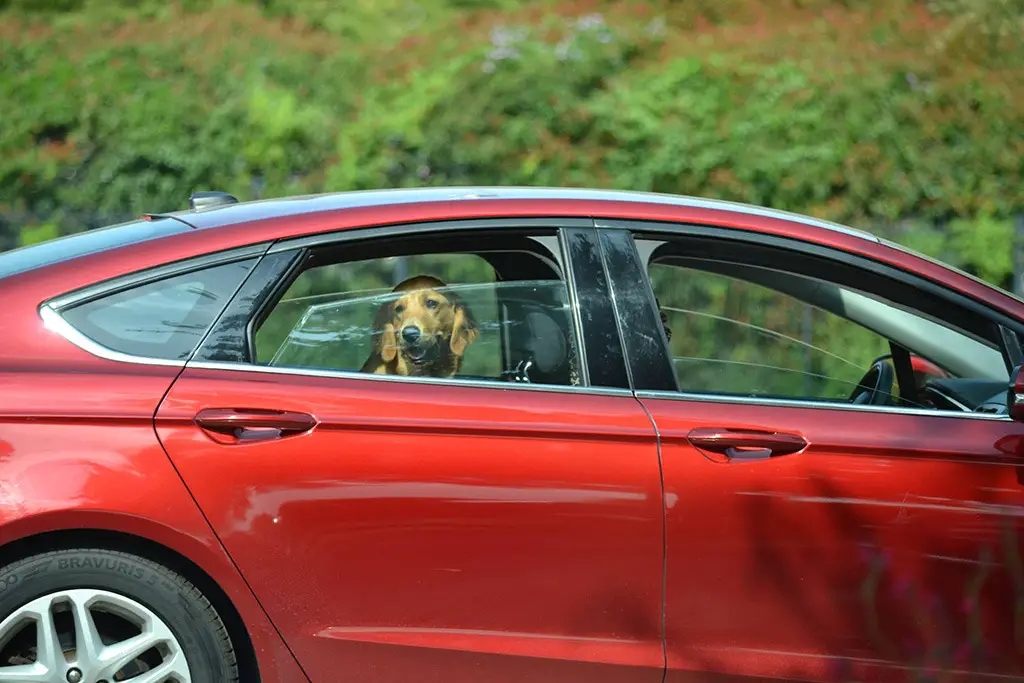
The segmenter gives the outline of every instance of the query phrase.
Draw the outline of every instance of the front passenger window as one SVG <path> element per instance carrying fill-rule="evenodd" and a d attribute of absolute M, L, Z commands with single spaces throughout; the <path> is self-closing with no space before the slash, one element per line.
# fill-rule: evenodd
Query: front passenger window
<path fill-rule="evenodd" d="M 665 325 L 678 387 L 682 392 L 805 401 L 919 407 L 958 411 L 981 411 L 1005 389 L 1008 373 L 1000 348 L 988 341 L 871 294 L 808 276 L 759 266 L 695 257 L 671 255 L 655 259 L 648 265 L 651 284 Z"/>
<path fill-rule="evenodd" d="M 885 338 L 850 321 L 804 303 L 786 294 L 743 280 L 691 268 L 655 264 L 650 267 L 651 278 L 671 335 L 672 362 L 682 391 L 824 400 L 843 400 L 850 396 L 872 361 L 891 352 Z"/>

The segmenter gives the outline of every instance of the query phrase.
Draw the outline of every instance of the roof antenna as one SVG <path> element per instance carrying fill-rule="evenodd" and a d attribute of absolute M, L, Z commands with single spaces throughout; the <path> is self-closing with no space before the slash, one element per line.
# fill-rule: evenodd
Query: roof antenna
<path fill-rule="evenodd" d="M 198 212 L 238 203 L 238 199 L 229 193 L 218 191 L 197 191 L 192 194 L 190 198 L 190 207 L 192 211 Z"/>

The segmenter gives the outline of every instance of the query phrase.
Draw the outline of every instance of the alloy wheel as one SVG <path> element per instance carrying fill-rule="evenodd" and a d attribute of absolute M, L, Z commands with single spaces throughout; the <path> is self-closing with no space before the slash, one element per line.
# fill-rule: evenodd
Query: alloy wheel
<path fill-rule="evenodd" d="M 189 668 L 179 642 L 164 621 L 142 604 L 113 592 L 90 589 L 71 589 L 57 592 L 35 599 L 21 607 L 0 623 L 0 683 L 112 683 L 126 681 L 133 683 L 192 683 Z"/>

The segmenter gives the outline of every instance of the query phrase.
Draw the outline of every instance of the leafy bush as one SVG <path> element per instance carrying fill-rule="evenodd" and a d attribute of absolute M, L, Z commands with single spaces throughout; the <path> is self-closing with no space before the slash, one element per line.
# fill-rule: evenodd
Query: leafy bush
<path fill-rule="evenodd" d="M 582 184 L 720 197 L 812 213 L 843 221 L 891 221 L 912 216 L 940 219 L 989 213 L 1005 216 L 1022 209 L 1022 147 L 1012 131 L 1024 129 L 1024 118 L 1004 96 L 970 80 L 941 91 L 915 85 L 902 75 L 880 74 L 855 80 L 826 81 L 814 77 L 804 66 L 788 62 L 758 67 L 717 58 L 684 58 L 643 70 L 630 67 L 634 59 L 658 46 L 658 38 L 641 32 L 629 36 L 612 30 L 595 17 L 581 19 L 555 42 L 526 27 L 494 29 L 490 45 L 446 67 L 383 90 L 341 134 L 339 147 L 343 162 L 328 175 L 331 188 L 458 183 L 532 184 Z"/>
<path fill-rule="evenodd" d="M 360 113 L 360 117 L 341 133 L 338 147 L 343 161 L 328 177 L 329 186 L 366 188 L 387 185 L 438 184 L 594 184 L 594 169 L 586 168 L 573 146 L 586 146 L 592 138 L 595 121 L 585 104 L 602 91 L 609 79 L 627 70 L 634 59 L 657 44 L 657 37 L 642 30 L 630 33 L 611 30 L 601 15 L 591 14 L 539 28 L 524 26 L 496 26 L 490 31 L 489 43 L 449 63 L 445 68 L 415 75 L 409 82 L 382 88 Z"/>
<path fill-rule="evenodd" d="M 1019 59 L 1024 47 L 1024 0 L 931 0 L 930 5 L 934 11 L 948 15 L 952 18 L 951 24 L 942 32 L 937 47 L 938 51 L 961 59 L 965 57 L 978 62 L 1019 66 Z"/>
<path fill-rule="evenodd" d="M 793 0 L 778 7 L 791 14 L 747 28 L 762 9 L 750 0 L 709 3 L 588 3 L 589 14 L 546 0 L 540 5 L 513 0 L 352 0 L 216 0 L 211 2 L 138 0 L 6 0 L 0 36 L 0 209 L 41 215 L 118 214 L 181 208 L 193 189 L 224 188 L 242 197 L 390 186 L 457 184 L 581 185 L 675 192 L 740 200 L 819 215 L 872 228 L 892 224 L 896 239 L 1005 283 L 1010 219 L 1024 208 L 1024 111 L 1013 65 L 1023 61 L 1020 0 L 934 0 L 922 27 L 907 29 L 906 16 L 920 16 L 921 7 L 902 0 Z M 999 54 L 980 53 L 951 38 L 956 31 L 981 37 Z M 840 28 L 818 17 L 839 12 Z M 914 55 L 883 51 L 895 43 Z"/>

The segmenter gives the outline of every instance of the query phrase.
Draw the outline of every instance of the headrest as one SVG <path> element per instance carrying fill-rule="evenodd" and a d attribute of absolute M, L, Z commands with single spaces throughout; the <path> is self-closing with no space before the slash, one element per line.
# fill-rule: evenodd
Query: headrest
<path fill-rule="evenodd" d="M 558 371 L 567 361 L 567 342 L 563 330 L 553 318 L 545 312 L 531 307 L 525 317 L 525 322 L 529 329 L 529 335 L 525 343 L 526 348 L 532 359 L 536 370 L 546 375 Z"/>

